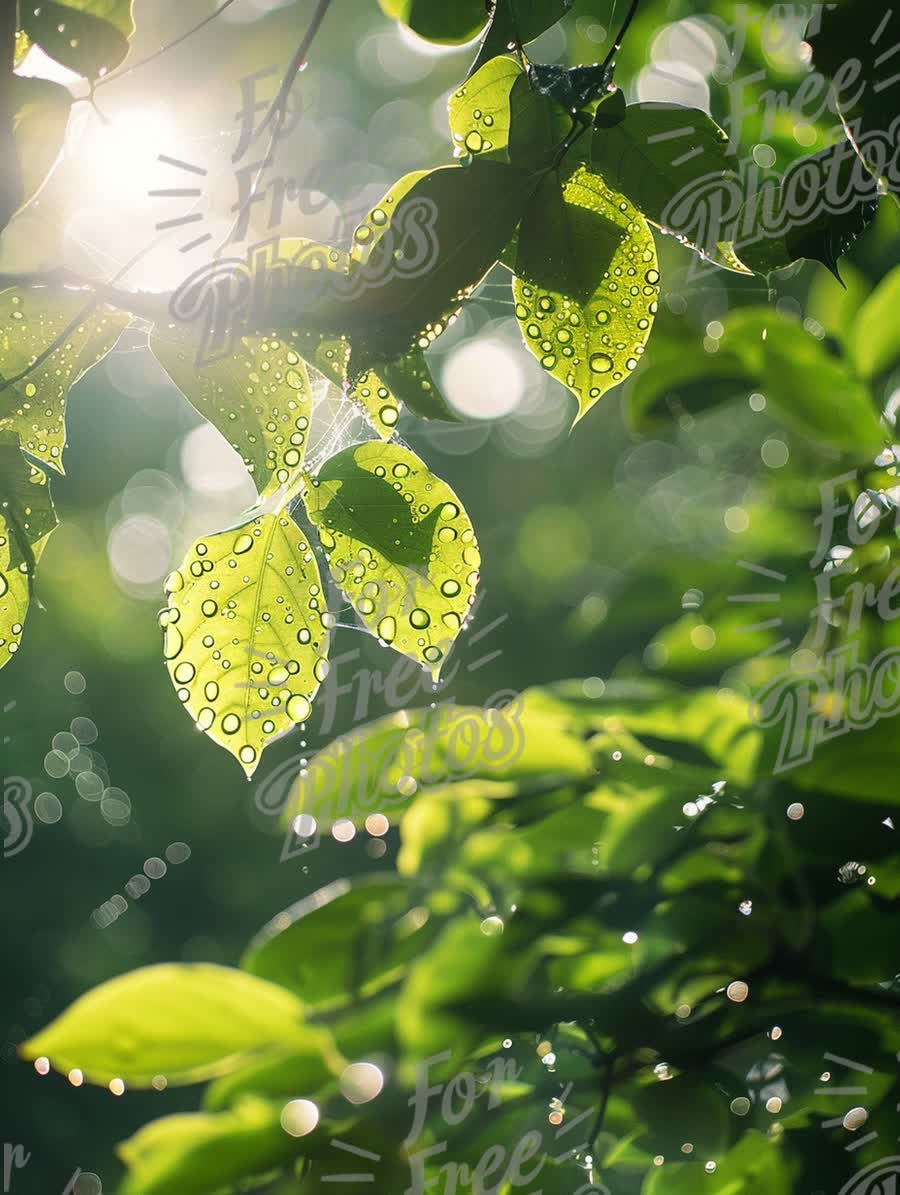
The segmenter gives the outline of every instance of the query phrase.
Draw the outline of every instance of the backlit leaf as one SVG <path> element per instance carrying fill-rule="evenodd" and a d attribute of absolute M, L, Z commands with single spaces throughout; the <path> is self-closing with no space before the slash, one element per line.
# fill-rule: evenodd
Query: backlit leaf
<path fill-rule="evenodd" d="M 308 718 L 313 697 L 327 674 L 328 643 L 326 601 L 313 551 L 302 532 L 285 513 L 264 515 L 242 526 L 199 539 L 189 551 L 183 565 L 166 580 L 168 606 L 159 616 L 164 632 L 164 653 L 176 692 L 199 727 L 238 759 L 251 777 L 267 744 Z"/>
<path fill-rule="evenodd" d="M 62 456 L 66 441 L 65 406 L 68 390 L 112 348 L 131 316 L 94 305 L 84 296 L 73 292 L 9 289 L 0 294 L 0 378 L 0 428 L 18 432 L 24 449 L 62 473 Z"/>
<path fill-rule="evenodd" d="M 45 0 L 39 4 L 26 3 L 22 8 L 22 23 L 25 33 L 50 57 L 77 73 L 92 79 L 104 74 L 119 65 L 127 55 L 129 47 L 127 36 L 114 24 L 93 12 L 94 8 L 108 8 L 105 4 L 90 3 L 60 4 Z"/>
<path fill-rule="evenodd" d="M 210 362 L 203 361 L 196 336 L 185 326 L 173 325 L 155 330 L 151 337 L 151 350 L 191 404 L 227 438 L 245 462 L 261 495 L 270 494 L 295 478 L 305 456 L 312 406 L 312 390 L 307 367 L 299 354 L 283 341 L 268 337 L 241 338 L 229 356 Z"/>
<path fill-rule="evenodd" d="M 327 461 L 304 495 L 310 517 L 317 526 L 334 581 L 344 590 L 365 624 L 384 641 L 438 675 L 473 602 L 478 579 L 480 556 L 471 523 L 457 496 L 410 451 L 397 445 L 372 442 L 347 449 Z"/>
<path fill-rule="evenodd" d="M 686 217 L 696 212 L 702 198 L 714 185 L 734 176 L 728 156 L 728 137 L 705 112 L 673 104 L 655 103 L 629 104 L 621 121 L 595 128 L 591 148 L 592 166 L 611 188 L 624 194 L 646 218 L 692 240 L 698 232 L 689 219 L 681 225 L 678 213 Z M 699 239 L 700 247 L 714 250 L 722 229 L 706 229 Z"/>
<path fill-rule="evenodd" d="M 848 332 L 847 341 L 848 352 L 860 377 L 870 379 L 892 367 L 900 355 L 900 337 L 898 333 L 896 317 L 900 303 L 900 267 L 896 267 L 884 278 L 859 309 Z"/>
<path fill-rule="evenodd" d="M 13 117 L 13 126 L 22 185 L 21 205 L 25 205 L 39 192 L 50 173 L 62 149 L 73 97 L 67 89 L 48 80 L 15 76 L 14 84 L 15 111 Z"/>
<path fill-rule="evenodd" d="M 80 998 L 46 1028 L 20 1048 L 28 1061 L 45 1055 L 55 1069 L 64 1074 L 78 1068 L 89 1082 L 106 1085 L 115 1077 L 134 1087 L 150 1087 L 155 1076 L 163 1075 L 170 1084 L 197 1082 L 233 1070 L 253 1051 L 303 1038 L 303 1005 L 294 995 L 268 982 L 235 969 L 207 964 L 164 965 L 148 966 L 104 983 Z"/>
<path fill-rule="evenodd" d="M 424 39 L 443 44 L 460 44 L 471 40 L 484 25 L 488 14 L 488 7 L 483 0 L 455 0 L 451 5 L 441 0 L 379 0 L 382 9 L 388 17 L 402 22 Z"/>
<path fill-rule="evenodd" d="M 26 460 L 21 452 L 17 436 L 7 431 L 0 433 L 0 667 L 7 663 L 19 649 L 31 595 L 35 566 L 57 522 L 45 474 Z"/>
<path fill-rule="evenodd" d="M 233 1184 L 250 1180 L 284 1166 L 300 1153 L 302 1144 L 286 1132 L 280 1123 L 283 1101 L 276 1103 L 246 1096 L 232 1109 L 219 1113 L 176 1114 L 150 1122 L 119 1147 L 119 1154 L 130 1169 L 120 1189 L 121 1195 L 205 1195 L 210 1192 L 234 1188 Z"/>
<path fill-rule="evenodd" d="M 622 196 L 611 191 L 600 178 L 581 166 L 562 186 L 561 192 L 545 183 L 523 220 L 517 269 L 528 272 L 515 279 L 516 314 L 527 346 L 550 374 L 566 385 L 578 398 L 580 419 L 606 392 L 626 379 L 637 365 L 649 337 L 659 298 L 659 273 L 654 241 L 644 217 Z M 531 250 L 522 258 L 522 241 L 547 237 L 547 250 L 542 254 Z"/>
<path fill-rule="evenodd" d="M 516 81 L 524 74 L 523 69 L 514 58 L 503 56 L 491 59 L 474 75 L 452 94 L 448 102 L 450 133 L 457 154 L 487 155 L 501 152 L 508 143 L 510 128 L 510 94 Z"/>

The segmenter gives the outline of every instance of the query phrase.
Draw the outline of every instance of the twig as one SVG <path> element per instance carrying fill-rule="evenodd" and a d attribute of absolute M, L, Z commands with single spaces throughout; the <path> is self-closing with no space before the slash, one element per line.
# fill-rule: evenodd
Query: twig
<path fill-rule="evenodd" d="M 263 174 L 273 159 L 276 144 L 283 125 L 287 100 L 296 77 L 306 64 L 309 51 L 331 4 L 331 0 L 319 0 L 312 20 L 285 73 L 276 96 L 253 135 L 253 141 L 272 123 L 272 129 L 266 153 L 253 179 L 247 198 L 236 214 L 235 220 L 226 238 L 216 250 L 216 258 L 233 239 L 245 213 L 255 201 Z"/>
<path fill-rule="evenodd" d="M 233 4 L 236 0 L 223 0 L 223 2 L 215 11 L 193 27 L 173 40 L 139 61 L 119 72 L 105 76 L 95 82 L 92 88 L 92 92 L 101 86 L 126 77 L 141 67 L 155 60 L 184 41 L 219 17 L 223 12 Z"/>
<path fill-rule="evenodd" d="M 613 44 L 602 65 L 603 69 L 608 68 L 621 48 L 625 37 L 636 14 L 640 0 L 632 0 L 631 5 L 621 28 Z"/>

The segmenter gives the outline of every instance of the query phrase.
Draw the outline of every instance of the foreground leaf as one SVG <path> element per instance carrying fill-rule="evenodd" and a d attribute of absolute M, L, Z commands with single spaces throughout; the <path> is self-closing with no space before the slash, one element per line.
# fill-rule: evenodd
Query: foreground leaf
<path fill-rule="evenodd" d="M 284 514 L 267 514 L 237 528 L 202 538 L 192 546 L 181 568 L 166 579 L 168 605 L 159 618 L 164 631 L 164 654 L 176 691 L 200 729 L 237 758 L 251 777 L 267 744 L 310 716 L 312 700 L 327 672 L 328 638 L 326 604 L 315 556 L 302 531 Z"/>
<path fill-rule="evenodd" d="M 572 6 L 573 0 L 497 0 L 493 7 L 490 21 L 476 60 L 470 72 L 474 73 L 492 58 L 506 53 L 512 44 L 522 46 L 535 39 L 561 19 Z"/>
<path fill-rule="evenodd" d="M 22 21 L 24 32 L 51 58 L 79 74 L 92 79 L 99 77 L 118 66 L 128 54 L 129 45 L 126 34 L 114 24 L 94 13 L 93 9 L 122 8 L 126 6 L 109 6 L 97 3 L 59 4 L 45 0 L 40 4 L 25 4 L 22 9 Z"/>
<path fill-rule="evenodd" d="M 45 474 L 22 456 L 17 435 L 0 431 L 0 668 L 19 650 L 30 599 L 36 565 L 57 522 Z"/>
<path fill-rule="evenodd" d="M 697 231 L 687 223 L 681 227 L 675 213 L 695 213 L 702 194 L 707 194 L 711 186 L 734 176 L 730 167 L 727 135 L 705 112 L 672 104 L 639 103 L 627 106 L 622 121 L 595 129 L 591 146 L 592 165 L 611 188 L 622 193 L 649 220 L 678 234 L 690 236 Z M 711 229 L 699 238 L 699 247 L 714 251 L 722 230 Z"/>
<path fill-rule="evenodd" d="M 304 495 L 311 520 L 316 524 L 332 575 L 365 623 L 381 640 L 428 668 L 437 677 L 474 600 L 480 556 L 471 523 L 454 491 L 432 473 L 414 453 L 397 445 L 372 442 L 347 449 L 327 461 Z"/>
<path fill-rule="evenodd" d="M 188 328 L 172 324 L 165 329 L 155 329 L 149 342 L 152 350 L 173 381 L 193 406 L 229 440 L 248 468 L 261 495 L 268 495 L 296 477 L 305 456 L 312 409 L 312 391 L 307 367 L 297 352 L 278 339 L 265 337 L 241 338 L 228 357 L 208 363 L 203 361 L 197 336 Z"/>
<path fill-rule="evenodd" d="M 546 181 L 523 219 L 515 284 L 516 314 L 527 346 L 548 372 L 568 387 L 577 397 L 580 418 L 609 390 L 626 379 L 636 367 L 648 339 L 658 303 L 659 275 L 655 244 L 644 217 L 622 196 L 610 191 L 602 180 L 582 166 L 559 189 L 552 178 Z M 546 238 L 544 252 L 537 248 Z"/>
<path fill-rule="evenodd" d="M 510 94 L 516 81 L 524 74 L 523 69 L 516 60 L 507 56 L 501 56 L 490 60 L 455 92 L 451 96 L 448 102 L 448 112 L 451 137 L 457 154 L 487 155 L 501 152 L 508 144 L 510 128 Z"/>
<path fill-rule="evenodd" d="M 150 1087 L 154 1078 L 163 1075 L 171 1085 L 198 1082 L 235 1069 L 251 1052 L 303 1038 L 303 1006 L 295 996 L 277 986 L 234 969 L 208 964 L 168 964 L 145 967 L 107 982 L 75 1001 L 64 1013 L 22 1047 L 21 1054 L 30 1061 L 44 1055 L 61 1074 L 77 1068 L 90 1083 L 106 1084 L 116 1077 L 133 1087 Z"/>
<path fill-rule="evenodd" d="M 47 80 L 17 77 L 14 81 L 14 106 L 13 127 L 22 185 L 21 207 L 37 195 L 46 181 L 62 150 L 73 98 L 66 88 Z"/>
<path fill-rule="evenodd" d="M 119 1154 L 130 1169 L 120 1189 L 122 1195 L 198 1195 L 221 1190 L 284 1166 L 300 1153 L 301 1144 L 281 1127 L 282 1102 L 273 1103 L 253 1097 L 244 1097 L 233 1109 L 219 1113 L 198 1113 L 173 1115 L 149 1123 L 119 1147 Z"/>
<path fill-rule="evenodd" d="M 111 349 L 130 320 L 130 315 L 94 305 L 82 295 L 64 291 L 8 289 L 0 294 L 0 379 L 0 428 L 18 432 L 24 449 L 60 472 L 66 439 L 65 406 L 68 390 Z"/>

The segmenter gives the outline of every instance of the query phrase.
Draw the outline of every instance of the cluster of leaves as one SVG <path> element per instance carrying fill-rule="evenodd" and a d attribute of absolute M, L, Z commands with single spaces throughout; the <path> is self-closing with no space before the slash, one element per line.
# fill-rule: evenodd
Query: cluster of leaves
<path fill-rule="evenodd" d="M 158 1088 L 210 1079 L 203 1112 L 156 1120 L 121 1147 L 127 1195 L 200 1194 L 290 1174 L 290 1191 L 311 1191 L 348 1170 L 349 1150 L 382 1190 L 412 1189 L 480 1190 L 476 1180 L 498 1184 L 519 1143 L 529 1138 L 543 1191 L 607 1190 L 615 1194 L 675 1195 L 700 1189 L 730 1195 L 830 1188 L 848 1164 L 838 1136 L 822 1125 L 865 1103 L 868 1132 L 890 1131 L 898 1093 L 895 1069 L 895 938 L 900 856 L 882 818 L 897 802 L 887 774 L 860 779 L 826 755 L 773 783 L 769 748 L 744 699 L 725 689 L 687 691 L 663 682 L 611 684 L 599 698 L 589 681 L 529 691 L 502 712 L 445 707 L 389 717 L 328 746 L 297 784 L 286 815 L 316 817 L 322 831 L 341 818 L 360 826 L 377 810 L 399 825 L 398 873 L 336 882 L 274 918 L 251 943 L 238 969 L 197 964 L 145 967 L 88 993 L 25 1047 L 24 1054 L 95 1083 Z M 841 1094 L 846 1066 L 823 1058 L 829 1050 L 871 1065 L 864 1100 Z M 884 1151 L 862 1142 L 860 1166 Z M 878 884 L 869 887 L 858 858 L 866 858 Z"/>
<path fill-rule="evenodd" d="M 524 341 L 541 365 L 577 397 L 579 418 L 640 364 L 656 316 L 660 279 L 652 226 L 675 234 L 719 264 L 749 273 L 727 229 L 711 228 L 692 240 L 690 211 L 678 222 L 672 196 L 734 186 L 734 163 L 724 133 L 706 114 L 674 105 L 627 104 L 613 82 L 612 51 L 603 63 L 569 69 L 530 62 L 523 46 L 563 16 L 569 2 L 385 0 L 384 9 L 420 35 L 446 44 L 468 40 L 487 25 L 470 75 L 448 104 L 451 139 L 459 164 L 404 176 L 357 229 L 350 249 L 287 241 L 281 247 L 291 261 L 290 286 L 269 288 L 267 304 L 241 313 L 236 346 L 225 359 L 206 362 L 193 326 L 160 320 L 151 336 L 151 347 L 187 398 L 241 452 L 263 503 L 242 526 L 203 538 L 168 581 L 164 652 L 179 697 L 197 724 L 253 773 L 267 742 L 303 720 L 327 669 L 329 612 L 311 533 L 291 518 L 299 497 L 319 540 L 333 578 L 370 631 L 437 674 L 472 603 L 480 564 L 473 529 L 459 500 L 419 459 L 394 441 L 401 405 L 426 418 L 455 419 L 430 373 L 426 352 L 498 261 L 512 273 L 515 310 Z M 20 288 L 5 292 L 0 427 L 34 460 L 60 470 L 68 388 L 112 345 L 130 314 L 99 306 L 86 294 Z M 79 5 L 83 25 L 53 20 L 72 34 L 65 47 L 45 32 L 47 6 L 24 22 L 24 34 L 91 78 L 123 58 L 131 11 L 124 5 Z M 315 478 L 303 466 L 318 375 L 338 384 L 365 412 L 383 443 L 363 444 L 327 461 Z M 817 237 L 835 254 L 845 247 L 844 225 L 798 229 L 747 254 L 750 267 L 769 270 L 803 253 L 828 260 Z M 1 664 L 19 644 L 37 551 L 0 561 L 7 591 L 19 594 L 0 605 Z M 804 388 L 789 391 L 792 345 L 748 348 L 740 369 L 780 372 L 786 404 L 795 409 Z M 2 509 L 9 541 L 26 539 L 26 514 L 12 491 Z M 854 447 L 871 436 L 849 408 L 840 430 Z M 421 269 L 404 268 L 425 233 L 434 257 Z M 755 326 L 748 315 L 743 340 L 752 342 Z"/>

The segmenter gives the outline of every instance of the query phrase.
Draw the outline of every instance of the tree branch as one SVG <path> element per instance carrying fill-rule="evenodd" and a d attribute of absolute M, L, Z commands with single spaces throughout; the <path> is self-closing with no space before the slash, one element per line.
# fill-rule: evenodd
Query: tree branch
<path fill-rule="evenodd" d="M 640 0 L 632 0 L 631 5 L 621 28 L 613 44 L 602 65 L 604 69 L 610 67 L 622 46 L 625 37 L 636 14 Z"/>

